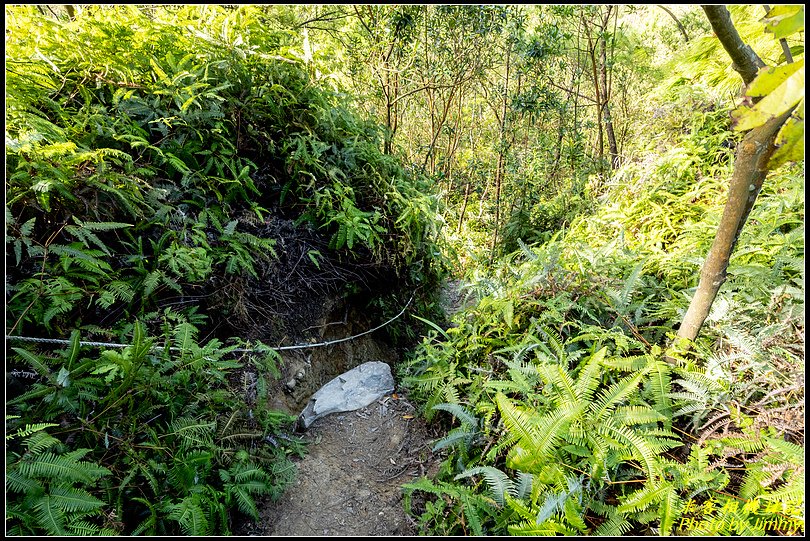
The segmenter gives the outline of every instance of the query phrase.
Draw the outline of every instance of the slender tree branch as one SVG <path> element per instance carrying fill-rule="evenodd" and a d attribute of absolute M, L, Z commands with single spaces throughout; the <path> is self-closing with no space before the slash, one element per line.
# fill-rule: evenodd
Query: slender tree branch
<path fill-rule="evenodd" d="M 598 102 L 593 98 L 582 94 L 576 91 L 558 84 L 551 80 L 547 80 L 546 82 L 551 85 L 572 95 L 575 95 L 581 98 L 589 101 L 596 105 Z"/>
<path fill-rule="evenodd" d="M 665 11 L 675 22 L 679 30 L 682 34 L 686 42 L 689 42 L 689 37 L 683 25 L 675 15 L 675 14 L 663 5 L 655 5 Z"/>
<path fill-rule="evenodd" d="M 293 29 L 298 29 L 307 26 L 311 23 L 318 22 L 331 22 L 343 19 L 349 16 L 341 11 L 333 11 L 321 15 L 317 15 L 309 19 L 295 25 Z"/>
<path fill-rule="evenodd" d="M 701 5 L 715 33 L 726 51 L 732 59 L 733 67 L 741 76 L 746 85 L 750 84 L 756 76 L 759 69 L 766 65 L 750 46 L 744 43 L 731 20 L 729 10 L 723 5 Z"/>

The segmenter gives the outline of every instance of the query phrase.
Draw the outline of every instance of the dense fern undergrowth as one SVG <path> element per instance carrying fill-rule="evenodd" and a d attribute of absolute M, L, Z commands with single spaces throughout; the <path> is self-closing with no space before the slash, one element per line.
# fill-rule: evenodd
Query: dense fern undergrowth
<path fill-rule="evenodd" d="M 257 518 L 263 498 L 277 498 L 294 477 L 292 458 L 306 451 L 289 415 L 268 408 L 268 386 L 282 359 L 270 346 L 295 333 L 300 313 L 330 296 L 368 300 L 367 314 L 388 318 L 413 297 L 412 322 L 391 325 L 391 336 L 413 339 L 427 321 L 399 371 L 400 381 L 428 419 L 446 434 L 432 445 L 443 461 L 438 474 L 403 486 L 405 506 L 424 535 L 784 535 L 804 532 L 804 162 L 783 165 L 769 175 L 729 263 L 728 276 L 698 339 L 688 350 L 670 349 L 720 220 L 739 135 L 730 126 L 729 85 L 707 89 L 680 76 L 635 99 L 657 112 L 632 126 L 634 134 L 656 134 L 628 144 L 626 160 L 612 173 L 587 150 L 586 121 L 574 121 L 565 152 L 562 146 L 568 103 L 548 101 L 560 108 L 559 154 L 549 150 L 556 137 L 538 123 L 529 133 L 550 147 L 537 152 L 504 144 L 507 98 L 503 103 L 500 142 L 476 156 L 474 144 L 457 183 L 384 151 L 394 135 L 360 116 L 355 102 L 315 76 L 328 54 L 309 62 L 263 6 L 84 6 L 74 14 L 57 16 L 35 6 L 6 6 L 6 335 L 63 339 L 58 345 L 7 340 L 6 465 L 7 535 L 229 535 L 245 517 Z M 442 326 L 435 289 L 452 264 L 470 302 Z M 729 81 L 723 52 L 694 39 L 684 62 L 705 62 L 704 78 Z M 472 180 L 486 178 L 485 156 L 500 165 L 504 191 L 494 198 Z M 534 43 L 525 58 L 565 60 L 564 51 Z M 421 12 L 390 17 L 401 40 Z M 436 12 L 452 21 L 465 10 L 450 7 Z M 573 17 L 562 5 L 546 16 Z M 85 341 L 126 344 L 125 348 L 89 345 Z M 697 18 L 683 18 L 690 31 L 701 27 Z M 742 33 L 763 32 L 755 19 Z"/>
<path fill-rule="evenodd" d="M 68 339 L 70 346 L 8 342 L 6 443 L 7 534 L 228 534 L 238 513 L 258 519 L 257 500 L 278 496 L 295 471 L 288 456 L 304 452 L 300 438 L 292 434 L 292 416 L 267 408 L 267 381 L 280 361 L 274 351 L 253 341 L 253 353 L 235 353 L 231 337 L 276 339 L 291 331 L 283 326 L 284 315 L 318 295 L 378 294 L 393 309 L 440 270 L 433 249 L 435 201 L 425 180 L 380 151 L 379 128 L 352 113 L 345 97 L 313 83 L 305 67 L 264 24 L 262 10 L 184 7 L 145 11 L 133 7 L 86 7 L 76 19 L 48 17 L 34 6 L 7 7 L 6 76 L 6 163 L 7 335 Z M 123 350 L 81 345 L 87 340 L 131 345 Z"/>
<path fill-rule="evenodd" d="M 402 371 L 407 385 L 424 404 L 425 415 L 446 425 L 449 432 L 433 446 L 445 457 L 439 476 L 406 485 L 407 505 L 426 533 L 488 535 L 747 535 L 798 534 L 804 529 L 804 173 L 803 164 L 783 167 L 772 175 L 752 214 L 728 271 L 729 277 L 693 350 L 675 354 L 676 364 L 666 363 L 662 356 L 686 308 L 724 206 L 725 182 L 732 169 L 733 150 L 719 143 L 733 139 L 726 109 L 712 107 L 694 111 L 685 126 L 673 125 L 679 139 L 670 152 L 655 151 L 616 172 L 612 185 L 593 196 L 596 211 L 581 215 L 547 242 L 522 247 L 485 271 L 474 269 L 467 278 L 467 295 L 478 301 L 453 317 L 451 328 L 431 330 Z"/>

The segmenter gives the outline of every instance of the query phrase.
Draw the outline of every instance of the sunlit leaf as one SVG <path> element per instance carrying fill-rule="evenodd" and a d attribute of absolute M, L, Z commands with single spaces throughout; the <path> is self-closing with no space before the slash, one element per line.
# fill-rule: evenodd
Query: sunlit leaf
<path fill-rule="evenodd" d="M 746 95 L 750 97 L 762 97 L 767 95 L 774 90 L 794 73 L 804 66 L 804 58 L 793 63 L 781 66 L 773 67 L 765 67 L 760 70 L 756 78 L 751 83 L 746 90 Z"/>
<path fill-rule="evenodd" d="M 795 58 L 801 55 L 803 55 L 804 51 L 804 45 L 794 45 L 789 47 L 789 50 L 792 57 Z M 787 61 L 784 51 L 778 59 L 777 64 L 783 63 Z"/>
<path fill-rule="evenodd" d="M 779 5 L 770 9 L 767 14 L 762 20 L 765 25 L 767 32 L 773 33 L 776 39 L 784 38 L 793 34 L 804 30 L 804 7 L 801 5 Z"/>
<path fill-rule="evenodd" d="M 743 131 L 752 129 L 782 114 L 798 103 L 804 96 L 804 77 L 805 73 L 804 66 L 802 66 L 770 93 L 753 106 L 742 106 L 732 112 L 732 116 L 737 122 L 734 130 Z"/>
<path fill-rule="evenodd" d="M 769 164 L 769 168 L 775 168 L 787 162 L 796 162 L 804 159 L 805 155 L 804 148 L 804 100 L 802 100 L 794 112 L 779 132 L 774 144 L 778 147 L 773 155 Z"/>

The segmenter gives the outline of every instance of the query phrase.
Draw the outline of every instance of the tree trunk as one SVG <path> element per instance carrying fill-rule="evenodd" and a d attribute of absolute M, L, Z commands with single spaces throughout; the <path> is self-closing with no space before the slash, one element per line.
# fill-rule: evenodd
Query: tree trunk
<path fill-rule="evenodd" d="M 602 104 L 602 119 L 605 125 L 605 131 L 607 136 L 610 155 L 611 155 L 611 168 L 614 170 L 618 168 L 620 164 L 618 149 L 611 115 L 609 102 L 611 93 L 607 75 L 607 45 L 606 40 L 603 35 L 600 38 L 600 73 L 603 103 Z M 603 27 L 601 34 L 604 34 L 605 30 Z"/>
<path fill-rule="evenodd" d="M 613 10 L 613 6 L 608 5 L 604 16 L 599 27 L 594 50 L 598 44 L 599 52 L 598 62 L 599 82 L 597 86 L 597 98 L 600 99 L 599 106 L 599 122 L 604 124 L 605 134 L 607 138 L 610 157 L 610 169 L 615 171 L 619 166 L 618 146 L 616 140 L 610 108 L 611 85 L 608 79 L 607 44 L 606 34 Z M 600 141 L 600 159 L 603 155 L 602 144 Z M 594 67 L 594 77 L 596 77 L 596 67 Z M 596 61 L 595 54 L 592 59 Z"/>
<path fill-rule="evenodd" d="M 500 131 L 500 136 L 498 156 L 498 161 L 495 174 L 496 199 L 495 218 L 495 223 L 491 251 L 491 261 L 494 260 L 500 223 L 501 186 L 503 180 L 505 165 L 505 155 L 507 151 L 505 131 L 508 109 L 508 100 L 510 69 L 511 49 L 511 44 L 507 43 L 506 60 L 506 72 L 504 84 L 504 92 Z"/>
<path fill-rule="evenodd" d="M 600 87 L 600 81 L 598 63 L 596 56 L 596 52 L 597 44 L 593 42 L 590 27 L 587 22 L 583 20 L 584 25 L 588 39 L 588 52 L 591 62 L 591 75 L 594 87 L 595 96 L 595 100 L 597 104 L 597 135 L 596 150 L 601 171 L 604 160 L 604 132 L 602 119 L 604 112 L 604 100 L 602 96 L 602 90 Z"/>
<path fill-rule="evenodd" d="M 576 63 L 573 68 L 573 78 L 576 83 L 574 90 L 573 122 L 572 127 L 573 139 L 572 150 L 570 153 L 570 165 L 571 171 L 575 171 L 576 161 L 576 154 L 574 151 L 578 146 L 577 142 L 579 131 L 578 115 L 579 109 L 579 97 L 581 81 L 580 74 L 578 68 L 582 65 L 580 43 L 582 21 L 579 20 L 576 36 L 576 44 L 577 58 Z"/>
<path fill-rule="evenodd" d="M 702 269 L 698 287 L 678 332 L 678 337 L 694 341 L 707 317 L 719 289 L 725 280 L 729 259 L 741 231 L 758 195 L 768 171 L 767 166 L 771 156 L 775 150 L 774 141 L 779 130 L 792 112 L 792 109 L 784 114 L 748 132 L 742 142 L 736 157 L 728 198 L 717 233 Z"/>
<path fill-rule="evenodd" d="M 464 218 L 468 203 L 470 193 L 471 189 L 471 182 L 469 178 L 466 183 L 463 203 L 458 222 L 457 228 L 457 232 L 460 232 L 461 230 Z"/>
<path fill-rule="evenodd" d="M 573 93 L 569 91 L 566 98 L 565 105 L 560 111 L 560 117 L 557 138 L 557 144 L 555 148 L 555 152 L 552 164 L 551 172 L 549 176 L 550 180 L 556 181 L 561 161 L 565 130 L 565 120 L 569 110 L 568 106 L 573 95 L 574 100 L 574 113 L 576 116 L 576 97 Z M 570 87 L 574 89 L 576 82 L 576 66 L 572 70 L 572 78 Z"/>
<path fill-rule="evenodd" d="M 768 171 L 768 162 L 776 149 L 774 143 L 779 130 L 792 113 L 792 109 L 745 134 L 737 152 L 727 201 L 716 236 L 702 268 L 699 283 L 677 335 L 679 339 L 695 340 L 710 311 L 713 302 L 725 279 L 730 257 L 745 222 L 752 209 Z M 727 9 L 723 6 L 702 6 L 715 32 L 734 63 L 734 69 L 738 71 L 747 85 L 753 80 L 759 67 L 765 65 L 749 46 L 743 43 L 731 21 Z M 674 363 L 674 359 L 667 355 L 667 361 Z"/>

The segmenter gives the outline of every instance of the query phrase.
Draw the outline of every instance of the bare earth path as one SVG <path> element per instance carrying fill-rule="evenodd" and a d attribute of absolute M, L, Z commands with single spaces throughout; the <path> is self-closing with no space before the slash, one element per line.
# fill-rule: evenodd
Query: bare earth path
<path fill-rule="evenodd" d="M 243 524 L 238 533 L 244 535 L 273 536 L 406 536 L 418 534 L 416 524 L 404 511 L 401 485 L 426 475 L 432 477 L 438 470 L 440 459 L 431 452 L 432 443 L 442 435 L 430 432 L 412 404 L 399 392 L 379 400 L 360 410 L 330 415 L 314 422 L 304 437 L 310 442 L 306 456 L 296 462 L 297 472 L 296 479 L 277 502 L 266 502 L 260 509 L 260 521 Z M 450 280 L 442 288 L 440 301 L 448 318 L 472 302 L 464 291 L 461 280 Z M 367 361 L 372 357 L 387 358 L 376 349 L 357 351 Z"/>
<path fill-rule="evenodd" d="M 316 421 L 307 432 L 307 439 L 311 441 L 307 455 L 297 462 L 297 477 L 278 502 L 264 504 L 258 524 L 244 524 L 244 534 L 268 536 L 303 536 L 314 535 L 369 536 L 416 535 L 413 522 L 404 512 L 401 485 L 427 474 L 435 473 L 438 463 L 431 451 L 432 436 L 428 435 L 412 404 L 404 397 L 395 393 L 359 410 L 331 415 Z"/>

